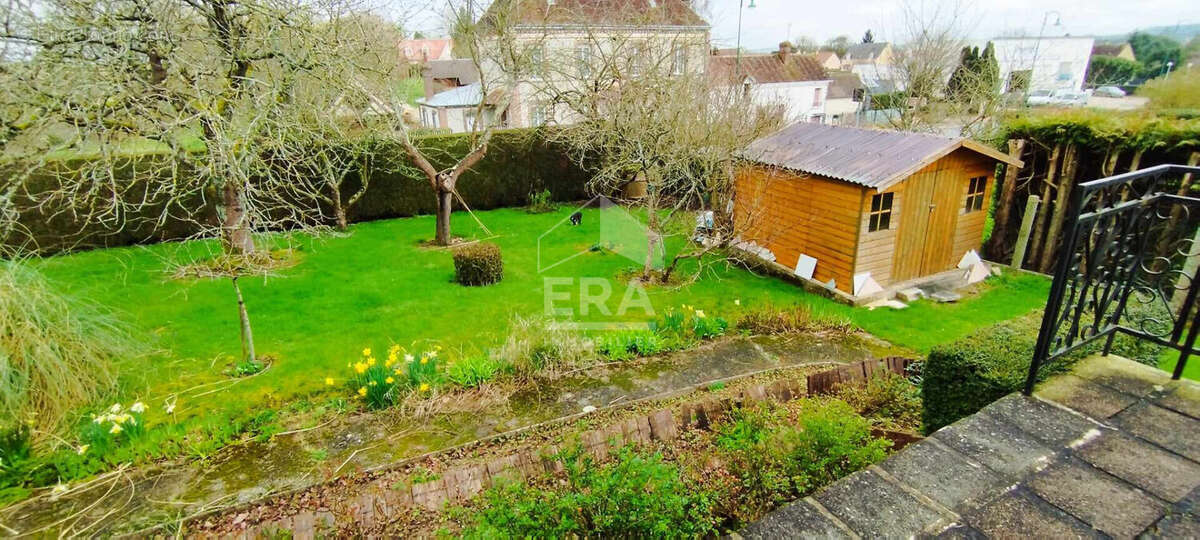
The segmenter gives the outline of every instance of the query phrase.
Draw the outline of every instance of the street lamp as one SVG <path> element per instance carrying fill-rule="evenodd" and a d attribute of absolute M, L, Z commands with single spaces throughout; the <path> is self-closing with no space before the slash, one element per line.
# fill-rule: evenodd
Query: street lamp
<path fill-rule="evenodd" d="M 745 6 L 745 0 L 739 0 L 738 28 L 737 32 L 736 71 L 739 76 L 741 73 L 740 65 L 741 57 L 741 41 L 742 19 L 742 13 L 744 8 L 748 7 L 752 9 L 756 7 L 755 0 L 750 0 L 749 5 Z"/>
<path fill-rule="evenodd" d="M 1164 69 L 1164 79 L 1170 78 L 1169 77 L 1169 75 L 1174 65 L 1174 61 L 1169 61 L 1165 64 Z"/>

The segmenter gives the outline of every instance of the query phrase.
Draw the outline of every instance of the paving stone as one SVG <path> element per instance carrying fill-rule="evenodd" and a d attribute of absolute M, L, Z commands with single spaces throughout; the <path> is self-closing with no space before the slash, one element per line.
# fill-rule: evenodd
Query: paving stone
<path fill-rule="evenodd" d="M 897 291 L 897 298 L 905 302 L 913 302 L 919 300 L 924 296 L 922 290 L 914 287 Z"/>
<path fill-rule="evenodd" d="M 1016 478 L 1045 465 L 1053 454 L 1053 450 L 1012 426 L 988 414 L 986 407 L 983 411 L 940 430 L 933 435 L 934 438 L 959 452 L 975 462 L 981 463 L 994 471 Z"/>
<path fill-rule="evenodd" d="M 1186 380 L 1172 382 L 1167 394 L 1154 402 L 1159 405 L 1200 420 L 1200 385 Z"/>
<path fill-rule="evenodd" d="M 1160 518 L 1165 512 L 1164 505 L 1145 493 L 1076 459 L 1067 458 L 1028 480 L 1028 487 L 1045 500 L 1083 520 L 1099 530 L 1114 537 L 1128 538 L 1137 535 Z"/>
<path fill-rule="evenodd" d="M 1175 539 L 1184 538 L 1200 538 L 1200 521 L 1195 516 L 1184 514 L 1173 514 L 1165 517 L 1157 523 L 1149 530 L 1145 536 L 1151 538 Z"/>
<path fill-rule="evenodd" d="M 786 505 L 770 513 L 739 532 L 740 537 L 751 539 L 808 538 L 841 539 L 852 538 L 850 534 L 811 504 L 807 498 Z"/>
<path fill-rule="evenodd" d="M 928 297 L 940 303 L 949 303 L 956 302 L 962 298 L 961 294 L 950 291 L 937 291 L 928 295 Z"/>
<path fill-rule="evenodd" d="M 457 500 L 466 499 L 482 491 L 486 484 L 486 469 L 484 465 L 477 464 L 448 471 L 445 475 L 445 482 L 448 499 Z"/>
<path fill-rule="evenodd" d="M 956 511 L 989 494 L 1003 489 L 1008 483 L 1004 478 L 981 465 L 969 462 L 957 452 L 928 439 L 910 446 L 881 463 L 880 467 L 900 481 L 945 506 Z"/>
<path fill-rule="evenodd" d="M 1123 479 L 1170 502 L 1180 501 L 1200 484 L 1200 465 L 1149 444 L 1107 429 L 1101 436 L 1083 445 L 1076 450 L 1076 455 L 1100 469 Z"/>
<path fill-rule="evenodd" d="M 1066 409 L 1018 393 L 1007 396 L 988 406 L 988 412 L 1054 448 L 1063 448 L 1082 438 L 1090 432 L 1094 432 L 1099 426 L 1085 418 Z"/>
<path fill-rule="evenodd" d="M 997 538 L 1096 538 L 1101 537 L 1097 533 L 1071 516 L 1031 496 L 1022 489 L 1014 489 L 994 499 L 984 506 L 966 517 L 967 523 L 987 536 Z"/>
<path fill-rule="evenodd" d="M 1120 412 L 1137 401 L 1135 397 L 1111 389 L 1086 379 L 1067 374 L 1054 377 L 1038 386 L 1035 392 L 1035 396 L 1052 401 L 1099 420 L 1104 420 Z"/>
<path fill-rule="evenodd" d="M 957 521 L 944 529 L 935 533 L 920 535 L 919 538 L 932 538 L 942 540 L 987 540 L 988 537 L 981 532 L 970 526 Z"/>
<path fill-rule="evenodd" d="M 1139 397 L 1149 396 L 1164 390 L 1171 381 L 1169 375 L 1156 368 L 1115 356 L 1091 356 L 1077 363 L 1071 371 L 1074 375 L 1094 381 L 1119 391 Z"/>
<path fill-rule="evenodd" d="M 1200 420 L 1196 420 L 1173 411 L 1159 407 L 1147 402 L 1141 402 L 1130 407 L 1115 417 L 1112 422 L 1127 432 L 1152 442 L 1195 461 L 1200 461 Z"/>
<path fill-rule="evenodd" d="M 833 484 L 817 495 L 816 500 L 857 534 L 866 538 L 911 536 L 919 533 L 942 519 L 942 515 L 937 511 L 922 504 L 918 499 L 889 483 L 873 471 L 868 470 L 855 473 Z"/>

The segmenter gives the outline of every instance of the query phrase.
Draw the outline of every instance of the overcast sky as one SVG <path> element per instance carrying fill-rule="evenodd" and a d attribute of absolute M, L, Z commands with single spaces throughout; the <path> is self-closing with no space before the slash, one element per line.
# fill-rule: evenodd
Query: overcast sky
<path fill-rule="evenodd" d="M 1055 15 L 1050 15 L 1046 35 L 1103 35 L 1129 32 L 1137 28 L 1178 24 L 1200 23 L 1200 0 L 962 0 L 924 0 L 924 9 L 931 12 L 934 8 L 962 4 L 967 14 L 963 19 L 970 38 L 981 39 L 1003 35 L 1037 35 L 1046 12 L 1056 10 L 1061 13 L 1061 27 L 1054 28 Z M 889 35 L 899 33 L 896 21 L 902 4 L 901 0 L 754 0 L 756 7 L 743 10 L 742 45 L 750 49 L 775 48 L 780 41 L 805 34 L 820 41 L 844 34 L 856 42 L 869 27 L 880 42 L 892 39 Z M 704 15 L 712 25 L 712 39 L 718 45 L 731 47 L 736 43 L 739 0 L 698 0 L 709 5 Z M 431 7 L 409 24 L 435 34 L 443 32 L 440 13 L 445 1 L 429 0 Z M 923 0 L 909 0 L 910 5 L 921 6 Z M 489 0 L 476 0 L 480 4 L 487 4 Z"/>
<path fill-rule="evenodd" d="M 1054 29 L 1055 15 L 1050 15 L 1045 35 L 1102 35 L 1128 32 L 1141 27 L 1196 23 L 1200 23 L 1200 0 L 991 0 L 963 4 L 967 15 L 963 19 L 970 38 L 978 39 L 1015 34 L 1037 35 L 1047 11 L 1061 12 L 1061 27 Z M 750 49 L 773 48 L 782 40 L 799 35 L 806 35 L 821 41 L 843 34 L 857 42 L 868 28 L 872 29 L 878 41 L 886 41 L 899 32 L 896 21 L 903 4 L 895 0 L 804 1 L 794 0 L 754 0 L 756 7 L 743 9 L 742 45 Z M 737 33 L 738 0 L 710 0 L 709 14 L 713 41 L 723 46 L 734 46 Z M 938 2 L 927 0 L 924 8 L 931 12 L 937 5 L 949 10 L 954 1 Z M 912 0 L 911 5 L 920 6 L 919 0 Z"/>

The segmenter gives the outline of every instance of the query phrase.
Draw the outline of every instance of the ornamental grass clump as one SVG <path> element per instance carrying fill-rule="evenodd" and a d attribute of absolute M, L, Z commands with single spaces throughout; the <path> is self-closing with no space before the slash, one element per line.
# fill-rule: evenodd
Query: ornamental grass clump
<path fill-rule="evenodd" d="M 466 286 L 485 286 L 500 282 L 503 276 L 503 264 L 500 247 L 494 244 L 478 242 L 454 249 L 453 255 L 456 282 Z"/>
<path fill-rule="evenodd" d="M 0 419 L 35 419 L 38 433 L 51 432 L 62 426 L 70 411 L 94 402 L 116 387 L 115 360 L 141 354 L 146 348 L 135 339 L 132 332 L 112 315 L 89 303 L 56 293 L 41 275 L 19 262 L 0 262 Z"/>

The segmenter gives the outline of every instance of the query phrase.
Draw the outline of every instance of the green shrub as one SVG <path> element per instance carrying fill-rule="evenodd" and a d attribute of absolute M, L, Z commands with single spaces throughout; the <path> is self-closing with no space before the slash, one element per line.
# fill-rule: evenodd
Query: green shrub
<path fill-rule="evenodd" d="M 654 332 L 646 330 L 638 331 L 608 332 L 597 339 L 596 349 L 598 353 L 612 360 L 626 360 L 641 356 L 650 356 L 664 352 L 668 349 L 664 339 Z"/>
<path fill-rule="evenodd" d="M 924 364 L 921 387 L 923 406 L 922 421 L 925 432 L 929 433 L 976 412 L 997 399 L 1023 388 L 1029 371 L 1042 317 L 1040 310 L 1021 317 L 981 329 L 957 341 L 935 347 Z M 1117 336 L 1111 353 L 1155 366 L 1161 347 L 1126 336 Z M 1042 367 L 1038 375 L 1039 381 L 1067 369 L 1078 360 L 1101 350 L 1105 341 L 1100 338 Z M 1126 317 L 1139 317 L 1155 309 L 1136 306 L 1131 299 Z"/>
<path fill-rule="evenodd" d="M 464 357 L 450 364 L 447 370 L 447 378 L 452 382 L 467 389 L 477 387 L 493 379 L 503 366 L 501 361 L 493 359 L 486 354 Z"/>
<path fill-rule="evenodd" d="M 551 212 L 555 210 L 555 205 L 553 204 L 551 192 L 547 189 L 529 193 L 529 201 L 526 207 L 527 212 L 534 214 Z"/>
<path fill-rule="evenodd" d="M 694 336 L 698 339 L 703 340 L 712 339 L 724 335 L 729 326 L 727 321 L 720 317 L 707 317 L 699 310 L 693 320 L 693 324 L 692 328 Z"/>
<path fill-rule="evenodd" d="M 882 460 L 891 442 L 871 437 L 870 423 L 844 402 L 836 400 L 812 400 L 800 413 L 794 425 L 780 423 L 781 413 L 762 408 L 735 413 L 725 424 L 717 426 L 717 446 L 721 448 L 729 470 L 738 480 L 735 488 L 725 495 L 724 510 L 736 521 L 744 523 L 754 520 L 778 504 L 805 496 L 842 477 Z"/>
<path fill-rule="evenodd" d="M 455 248 L 453 254 L 456 282 L 468 286 L 485 286 L 500 282 L 503 276 L 503 263 L 501 251 L 498 245 L 490 243 L 478 242 Z"/>
<path fill-rule="evenodd" d="M 663 462 L 660 455 L 642 455 L 629 448 L 620 449 L 612 461 L 600 465 L 578 447 L 559 454 L 565 465 L 565 481 L 545 487 L 537 487 L 522 483 L 500 483 L 488 489 L 481 497 L 481 508 L 469 514 L 462 512 L 470 522 L 460 534 L 466 538 L 645 538 L 697 538 L 715 533 L 715 519 L 712 512 L 714 497 L 713 493 L 682 481 L 679 467 Z"/>

